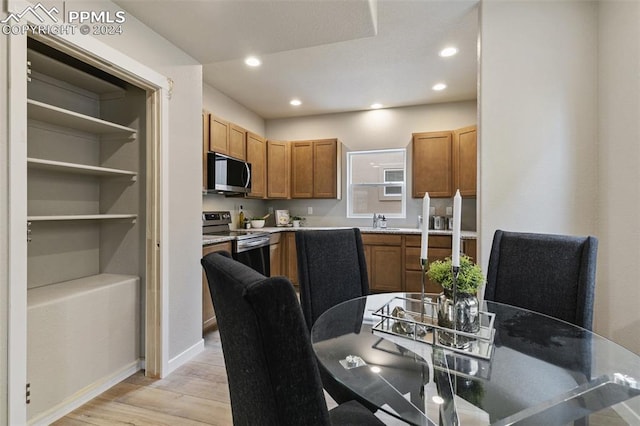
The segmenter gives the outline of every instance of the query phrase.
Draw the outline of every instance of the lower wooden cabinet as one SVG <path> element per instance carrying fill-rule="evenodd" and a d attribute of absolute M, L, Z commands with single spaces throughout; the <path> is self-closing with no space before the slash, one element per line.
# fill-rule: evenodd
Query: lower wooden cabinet
<path fill-rule="evenodd" d="M 398 234 L 379 234 L 374 233 L 362 235 L 368 269 L 370 292 L 389 292 L 402 291 L 403 287 L 403 261 L 402 242 L 403 236 Z"/>
<path fill-rule="evenodd" d="M 281 242 L 282 238 L 281 233 L 272 233 L 270 237 L 270 276 L 281 276 L 283 268 L 282 267 L 283 262 L 282 257 L 282 248 L 284 244 Z"/>
<path fill-rule="evenodd" d="M 284 259 L 283 268 L 283 272 L 286 277 L 290 280 L 293 285 L 298 285 L 298 273 L 297 256 L 295 236 L 295 232 L 285 232 L 283 235 L 285 246 L 284 244 L 283 261 Z"/>
<path fill-rule="evenodd" d="M 420 252 L 421 250 L 421 235 L 407 235 L 405 242 L 405 291 L 410 292 L 420 292 L 422 287 L 421 278 Z M 451 236 L 429 236 L 428 258 L 429 264 L 434 261 L 439 260 L 443 260 L 452 254 L 452 240 Z M 441 293 L 442 287 L 437 283 L 427 279 L 425 282 L 425 292 L 430 293 Z"/>
<path fill-rule="evenodd" d="M 203 270 L 202 299 L 202 311 L 203 332 L 217 325 L 216 321 L 215 312 L 213 307 L 212 300 L 206 276 Z M 232 252 L 232 245 L 230 241 L 222 243 L 206 246 L 203 247 L 203 257 L 208 254 L 215 252 L 223 251 Z"/>

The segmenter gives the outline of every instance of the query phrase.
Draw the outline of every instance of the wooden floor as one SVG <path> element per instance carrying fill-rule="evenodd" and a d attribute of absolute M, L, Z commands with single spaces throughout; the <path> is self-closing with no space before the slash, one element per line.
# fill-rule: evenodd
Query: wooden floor
<path fill-rule="evenodd" d="M 232 419 L 224 360 L 218 332 L 214 331 L 205 335 L 205 350 L 195 358 L 172 373 L 168 377 L 159 380 L 147 378 L 140 371 L 54 423 L 56 426 L 79 425 L 116 425 L 114 424 L 183 426 L 198 425 L 232 425 Z M 590 416 L 590 426 L 620 426 L 628 424 L 611 409 Z M 381 412 L 378 416 L 388 425 L 405 424 Z M 331 409 L 336 404 L 327 396 L 327 403 Z"/>

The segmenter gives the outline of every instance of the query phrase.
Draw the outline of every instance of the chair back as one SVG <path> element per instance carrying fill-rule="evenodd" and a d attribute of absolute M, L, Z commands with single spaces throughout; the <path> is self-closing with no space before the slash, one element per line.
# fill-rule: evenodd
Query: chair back
<path fill-rule="evenodd" d="M 308 231 L 299 231 L 295 234 L 300 292 L 300 300 L 308 329 L 310 330 L 318 317 L 328 309 L 344 301 L 370 294 L 366 262 L 361 234 L 358 228 L 348 229 Z"/>
<path fill-rule="evenodd" d="M 228 253 L 211 253 L 201 260 L 206 274 L 217 319 L 228 378 L 234 425 L 329 425 L 329 416 L 314 353 L 311 344 L 308 331 L 292 284 L 284 277 L 268 278 L 248 267 L 232 259 Z"/>
<path fill-rule="evenodd" d="M 549 315 L 591 330 L 593 319 L 593 311 L 597 249 L 597 239 L 591 236 L 585 237 L 545 234 L 522 233 L 497 230 L 494 235 L 488 267 L 484 299 L 512 305 Z"/>

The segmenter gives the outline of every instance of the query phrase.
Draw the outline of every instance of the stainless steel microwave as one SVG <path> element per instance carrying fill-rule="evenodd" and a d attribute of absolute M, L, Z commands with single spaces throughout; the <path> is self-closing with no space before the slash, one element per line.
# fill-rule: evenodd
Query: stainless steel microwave
<path fill-rule="evenodd" d="M 228 194 L 249 193 L 251 190 L 251 164 L 247 162 L 213 152 L 207 152 L 207 191 Z"/>

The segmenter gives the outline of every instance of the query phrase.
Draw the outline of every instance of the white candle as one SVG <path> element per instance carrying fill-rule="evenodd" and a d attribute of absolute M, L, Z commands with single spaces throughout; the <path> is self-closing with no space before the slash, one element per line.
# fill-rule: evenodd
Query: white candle
<path fill-rule="evenodd" d="M 461 206 L 462 200 L 459 191 L 458 189 L 454 197 L 453 210 L 453 225 L 452 258 L 452 267 L 460 267 L 460 252 L 461 230 Z"/>
<path fill-rule="evenodd" d="M 421 245 L 421 259 L 427 259 L 428 245 L 428 233 L 430 205 L 430 198 L 428 193 L 426 193 L 423 199 L 422 212 L 422 222 Z"/>

